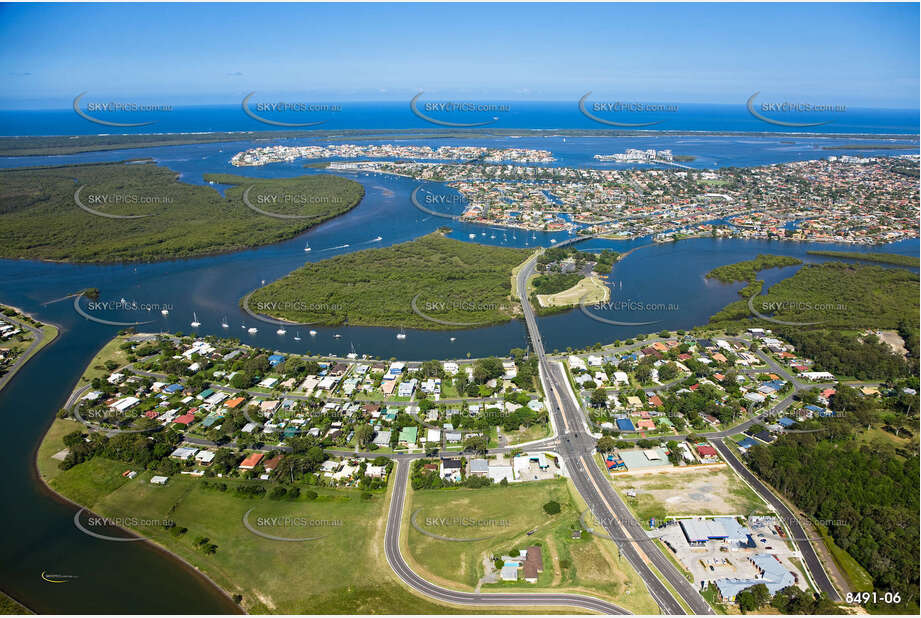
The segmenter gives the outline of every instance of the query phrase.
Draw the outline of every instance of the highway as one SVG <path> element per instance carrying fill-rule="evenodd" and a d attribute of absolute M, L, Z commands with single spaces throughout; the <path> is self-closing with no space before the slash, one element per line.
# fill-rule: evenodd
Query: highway
<path fill-rule="evenodd" d="M 451 590 L 435 585 L 416 574 L 408 565 L 402 555 L 400 547 L 400 537 L 402 518 L 411 462 L 411 458 L 395 458 L 394 482 L 385 536 L 385 554 L 389 565 L 399 578 L 410 587 L 427 596 L 446 603 L 492 607 L 492 606 L 561 607 L 579 608 L 604 614 L 630 614 L 624 609 L 611 603 L 589 596 L 560 593 L 476 593 Z"/>
<path fill-rule="evenodd" d="M 732 450 L 724 443 L 723 439 L 710 440 L 722 457 L 765 501 L 771 505 L 790 531 L 792 538 L 817 586 L 833 601 L 838 602 L 842 600 L 823 567 L 805 531 L 799 521 L 785 503 L 780 499 L 740 461 Z"/>
<path fill-rule="evenodd" d="M 714 614 L 713 610 L 698 592 L 648 537 L 627 506 L 612 488 L 593 461 L 594 439 L 587 431 L 583 414 L 571 391 L 562 366 L 548 361 L 533 310 L 527 297 L 527 280 L 534 272 L 536 257 L 530 260 L 519 272 L 517 280 L 523 311 L 533 350 L 537 354 L 541 378 L 550 413 L 558 436 L 557 450 L 573 483 L 599 523 L 616 543 L 621 554 L 638 573 L 663 613 L 673 615 L 686 614 L 684 608 L 649 565 L 653 565 L 695 614 Z"/>

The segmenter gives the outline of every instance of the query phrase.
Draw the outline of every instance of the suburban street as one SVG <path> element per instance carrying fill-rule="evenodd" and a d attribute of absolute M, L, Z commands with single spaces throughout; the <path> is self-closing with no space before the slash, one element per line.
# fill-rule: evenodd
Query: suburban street
<path fill-rule="evenodd" d="M 553 450 L 562 458 L 562 466 L 598 523 L 617 546 L 619 559 L 626 560 L 639 575 L 663 614 L 687 614 L 686 606 L 695 614 L 714 614 L 712 608 L 652 540 L 614 489 L 594 459 L 596 437 L 590 432 L 587 419 L 570 384 L 563 363 L 546 355 L 533 310 L 525 292 L 527 279 L 534 273 L 536 259 L 532 258 L 517 275 L 517 284 L 533 352 L 538 356 L 539 371 L 553 430 L 553 436 L 526 443 L 527 448 Z M 387 457 L 394 460 L 393 486 L 385 538 L 386 557 L 391 568 L 404 583 L 422 594 L 446 603 L 483 606 L 572 607 L 608 614 L 630 614 L 625 609 L 603 600 L 584 595 L 544 593 L 476 593 L 451 590 L 431 583 L 413 571 L 403 557 L 400 547 L 401 526 L 412 461 L 425 456 L 424 451 L 402 454 L 362 452 L 357 449 L 325 449 L 329 455 L 348 457 Z M 786 506 L 745 467 L 722 440 L 761 422 L 764 416 L 781 412 L 791 404 L 796 393 L 809 388 L 828 386 L 800 382 L 760 349 L 757 354 L 768 368 L 752 371 L 777 373 L 794 385 L 793 391 L 766 411 L 725 430 L 696 433 L 700 437 L 710 439 L 723 457 L 785 521 L 818 587 L 833 600 L 841 600 L 800 524 Z M 80 398 L 91 386 L 86 385 L 73 392 L 66 405 L 77 413 Z M 122 368 L 153 379 L 167 379 L 166 375 L 134 369 L 133 363 Z M 186 435 L 185 441 L 203 447 L 222 446 L 209 440 Z M 264 445 L 260 450 L 292 451 L 288 446 Z M 489 449 L 488 454 L 507 453 L 516 447 Z M 214 390 L 236 393 L 238 389 L 213 385 Z M 687 435 L 668 435 L 669 439 L 683 440 Z M 266 393 L 246 389 L 249 395 L 258 396 Z M 750 343 L 738 337 L 725 337 L 732 341 Z M 308 399 L 304 396 L 285 394 L 292 399 Z M 621 346 L 612 350 L 626 350 L 632 346 Z M 654 336 L 643 343 L 662 339 Z M 641 438 L 620 438 L 632 442 Z M 475 400 L 485 404 L 489 399 Z"/>

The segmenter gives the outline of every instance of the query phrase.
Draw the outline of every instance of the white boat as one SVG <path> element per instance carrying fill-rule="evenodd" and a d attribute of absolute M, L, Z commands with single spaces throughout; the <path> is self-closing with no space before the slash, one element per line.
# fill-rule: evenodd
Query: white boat
<path fill-rule="evenodd" d="M 471 239 L 472 239 L 476 238 L 476 234 L 472 233 L 471 233 L 467 236 Z"/>
<path fill-rule="evenodd" d="M 556 243 L 556 239 L 551 239 L 550 242 L 552 243 Z"/>
<path fill-rule="evenodd" d="M 342 337 L 342 335 L 337 333 L 337 334 L 332 335 L 337 339 L 341 339 Z"/>
<path fill-rule="evenodd" d="M 456 337 L 451 337 L 450 340 L 452 342 L 456 341 Z"/>
<path fill-rule="evenodd" d="M 402 340 L 406 338 L 406 334 L 401 326 L 400 332 L 396 335 L 396 339 Z"/>
<path fill-rule="evenodd" d="M 309 242 L 305 244 L 304 252 L 310 252 L 311 250 L 311 248 L 309 246 Z"/>
<path fill-rule="evenodd" d="M 167 316 L 169 313 L 169 311 L 167 309 L 164 309 L 160 311 L 163 316 Z"/>
<path fill-rule="evenodd" d="M 223 328 L 229 328 L 229 325 L 227 321 L 227 317 L 225 315 L 223 319 L 222 317 L 221 326 Z"/>
<path fill-rule="evenodd" d="M 317 331 L 313 330 L 310 330 L 309 333 L 310 337 L 311 335 L 312 337 L 317 335 Z"/>
<path fill-rule="evenodd" d="M 382 240 L 382 236 L 378 236 L 371 241 L 373 242 L 378 242 Z"/>
<path fill-rule="evenodd" d="M 277 329 L 276 334 L 281 335 L 282 335 L 286 334 L 287 330 L 282 327 L 282 328 Z"/>
<path fill-rule="evenodd" d="M 247 329 L 247 332 L 251 334 L 254 334 L 258 332 L 258 329 L 254 327 L 251 327 Z"/>
<path fill-rule="evenodd" d="M 294 336 L 294 340 L 296 341 L 300 341 L 301 339 L 300 334 L 299 336 L 299 331 L 296 331 L 296 335 Z"/>
<path fill-rule="evenodd" d="M 193 314 L 193 320 L 190 324 L 192 328 L 197 328 L 200 326 L 200 322 L 198 320 L 197 315 L 194 311 Z"/>

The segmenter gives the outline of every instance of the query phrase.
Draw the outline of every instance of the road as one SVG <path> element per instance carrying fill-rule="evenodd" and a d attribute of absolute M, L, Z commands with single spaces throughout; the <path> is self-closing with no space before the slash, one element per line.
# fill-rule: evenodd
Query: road
<path fill-rule="evenodd" d="M 605 614 L 630 614 L 624 609 L 611 603 L 595 598 L 582 595 L 559 593 L 474 593 L 451 590 L 435 585 L 416 574 L 408 565 L 402 555 L 399 542 L 406 491 L 412 458 L 396 457 L 393 491 L 390 504 L 385 539 L 385 554 L 389 565 L 400 579 L 409 586 L 427 596 L 446 603 L 465 605 L 487 606 L 566 607 L 574 607 Z"/>
<path fill-rule="evenodd" d="M 536 256 L 520 270 L 517 279 L 517 287 L 521 294 L 521 303 L 533 350 L 537 354 L 541 378 L 550 413 L 556 430 L 559 454 L 573 483 L 599 523 L 616 543 L 620 552 L 644 581 L 651 595 L 664 614 L 678 615 L 686 613 L 681 604 L 651 568 L 650 563 L 657 569 L 695 614 L 714 614 L 712 608 L 653 542 L 635 519 L 629 509 L 603 476 L 593 460 L 595 440 L 587 430 L 583 414 L 574 397 L 562 366 L 548 361 L 534 313 L 526 293 L 526 281 L 535 272 Z"/>
<path fill-rule="evenodd" d="M 732 450 L 724 443 L 723 439 L 716 439 L 711 441 L 722 457 L 763 499 L 773 507 L 790 531 L 792 538 L 817 586 L 833 601 L 840 602 L 842 597 L 835 588 L 823 567 L 805 531 L 799 521 L 785 503 L 780 499 L 741 462 Z"/>
<path fill-rule="evenodd" d="M 1 319 L 14 323 L 18 326 L 32 332 L 33 340 L 27 349 L 23 351 L 0 379 L 0 391 L 12 379 L 22 366 L 27 363 L 38 348 L 43 345 L 45 338 L 44 332 L 39 328 L 33 326 L 22 320 L 12 317 L 3 315 Z"/>

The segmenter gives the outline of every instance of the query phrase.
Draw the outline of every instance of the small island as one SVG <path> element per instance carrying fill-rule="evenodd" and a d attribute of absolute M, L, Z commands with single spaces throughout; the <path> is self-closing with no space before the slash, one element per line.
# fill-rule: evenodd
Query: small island
<path fill-rule="evenodd" d="M 252 179 L 231 175 L 206 175 L 204 180 L 231 186 L 224 197 L 213 188 L 182 183 L 175 172 L 145 160 L 129 162 L 0 170 L 0 257 L 84 263 L 140 262 L 195 257 L 240 250 L 287 240 L 324 221 L 354 208 L 365 194 L 361 183 L 335 176 L 314 174 L 284 179 Z"/>
<path fill-rule="evenodd" d="M 447 238 L 443 229 L 412 241 L 384 248 L 364 250 L 305 265 L 281 279 L 256 290 L 242 301 L 250 311 L 298 324 L 382 326 L 441 330 L 490 325 L 509 321 L 521 308 L 510 299 L 512 271 L 533 253 L 528 250 L 486 246 Z"/>

